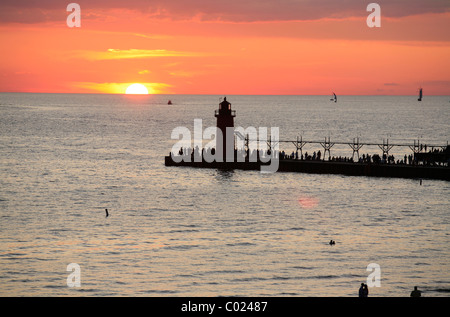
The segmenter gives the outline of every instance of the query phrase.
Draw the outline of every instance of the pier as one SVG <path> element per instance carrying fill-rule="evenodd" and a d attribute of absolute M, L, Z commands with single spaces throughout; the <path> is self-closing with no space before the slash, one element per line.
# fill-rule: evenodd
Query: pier
<path fill-rule="evenodd" d="M 231 148 L 226 146 L 226 128 L 234 128 L 234 119 L 236 112 L 231 109 L 231 104 L 225 99 L 214 113 L 217 120 L 217 128 L 223 131 L 223 140 L 219 157 L 212 161 L 204 155 L 216 149 L 180 149 L 177 156 L 174 152 L 165 157 L 165 166 L 171 166 L 201 168 L 253 170 L 261 170 L 261 167 L 270 165 L 276 159 L 277 167 L 276 172 L 290 172 L 324 174 L 337 174 L 353 176 L 388 177 L 423 179 L 434 179 L 450 181 L 450 148 L 448 144 L 423 144 L 417 139 L 412 144 L 400 143 L 390 143 L 388 138 L 380 143 L 368 143 L 360 142 L 359 138 L 354 138 L 352 142 L 332 141 L 330 137 L 325 137 L 323 141 L 304 140 L 300 135 L 294 140 L 273 140 L 269 137 L 263 141 L 268 146 L 263 150 L 249 147 L 256 141 L 235 131 Z M 347 145 L 352 152 L 351 157 L 332 156 L 332 148 L 336 145 Z M 396 158 L 389 152 L 395 147 L 403 147 L 410 150 L 411 154 Z M 369 146 L 376 146 L 381 150 L 381 154 L 366 154 L 360 155 L 360 149 Z M 316 145 L 322 149 L 309 154 L 303 148 L 308 144 Z M 277 149 L 285 144 L 294 145 L 293 151 L 289 154 L 282 150 Z M 236 138 L 239 138 L 244 146 L 240 149 L 236 148 Z"/>
<path fill-rule="evenodd" d="M 279 160 L 279 166 L 277 172 L 290 172 L 320 174 L 338 174 L 350 176 L 389 177 L 402 178 L 425 179 L 433 179 L 450 181 L 450 169 L 446 166 L 405 165 L 395 164 L 367 163 L 325 161 L 310 161 L 290 159 Z M 269 165 L 261 161 L 253 162 L 249 161 L 241 162 L 208 162 L 204 161 L 198 162 L 193 161 L 189 162 L 182 161 L 176 163 L 171 156 L 165 156 L 165 166 L 191 167 L 194 168 L 208 168 L 228 170 L 260 170 L 262 165 Z"/>

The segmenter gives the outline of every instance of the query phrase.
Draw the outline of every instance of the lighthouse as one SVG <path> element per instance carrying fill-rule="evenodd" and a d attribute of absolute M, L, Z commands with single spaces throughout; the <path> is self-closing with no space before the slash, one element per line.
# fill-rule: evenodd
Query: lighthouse
<path fill-rule="evenodd" d="M 234 157 L 234 118 L 236 115 L 234 110 L 231 110 L 231 104 L 227 100 L 225 96 L 224 99 L 219 105 L 219 109 L 215 111 L 215 116 L 217 119 L 217 128 L 222 131 L 222 155 L 223 161 L 226 161 L 226 158 L 230 158 L 227 160 L 232 160 Z M 233 131 L 233 133 L 229 132 L 227 133 L 227 128 L 232 128 L 228 131 Z M 227 138 L 230 143 L 227 148 Z M 218 148 L 221 144 L 216 144 Z"/>

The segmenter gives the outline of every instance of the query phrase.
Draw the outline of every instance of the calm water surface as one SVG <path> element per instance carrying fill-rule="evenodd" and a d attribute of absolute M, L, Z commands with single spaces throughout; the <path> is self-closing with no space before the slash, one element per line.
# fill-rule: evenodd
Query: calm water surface
<path fill-rule="evenodd" d="M 218 106 L 220 96 L 172 95 L 139 96 L 46 94 L 0 94 L 0 296 L 357 296 L 359 286 L 371 272 L 365 270 L 370 263 L 378 263 L 381 269 L 381 287 L 370 287 L 370 296 L 408 296 L 416 284 L 425 296 L 448 296 L 450 292 L 450 215 L 450 183 L 443 181 L 425 180 L 421 186 L 417 180 L 286 173 L 262 174 L 257 171 L 222 172 L 217 170 L 164 167 L 164 159 L 175 142 L 170 136 L 174 127 L 183 126 L 193 129 L 194 118 L 202 118 L 204 128 L 215 125 L 214 111 Z M 227 96 L 237 113 L 236 126 L 280 127 L 280 138 L 318 140 L 350 141 L 357 136 L 361 142 L 383 142 L 411 143 L 418 139 L 425 144 L 446 144 L 450 136 L 449 97 L 426 97 L 421 104 L 412 96 L 341 96 L 338 103 L 331 103 L 328 96 Z M 66 266 L 75 262 L 81 267 L 81 288 L 68 288 Z M 330 154 L 352 156 L 350 147 L 336 145 Z M 399 159 L 412 152 L 407 148 L 393 148 L 392 153 Z M 363 147 L 360 153 L 381 153 L 378 148 Z M 310 153 L 321 149 L 308 144 L 304 149 Z M 290 153 L 295 147 L 283 143 L 283 149 Z M 327 245 L 330 239 L 336 240 L 336 246 Z M 105 207 L 111 215 L 105 218 Z M 168 98 L 175 104 L 168 107 Z"/>

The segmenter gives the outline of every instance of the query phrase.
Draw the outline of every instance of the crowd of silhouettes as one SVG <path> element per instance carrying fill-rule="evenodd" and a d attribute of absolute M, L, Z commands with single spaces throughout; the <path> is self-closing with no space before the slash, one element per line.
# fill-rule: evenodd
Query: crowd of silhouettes
<path fill-rule="evenodd" d="M 200 151 L 199 147 L 197 145 L 194 149 L 187 147 L 181 147 L 178 152 L 178 156 L 183 156 L 184 160 L 189 159 L 186 161 L 200 161 L 206 157 L 206 156 L 210 157 L 216 154 L 216 148 L 204 148 Z M 234 148 L 234 157 L 235 161 L 255 161 L 260 158 L 263 157 L 267 158 L 272 156 L 272 150 L 250 150 L 238 149 Z M 279 157 L 278 152 L 275 157 L 277 158 Z M 171 151 L 170 155 L 172 156 L 174 155 Z"/>
<path fill-rule="evenodd" d="M 434 150 L 427 153 L 434 154 L 441 154 L 442 157 L 432 156 L 422 156 L 419 154 L 415 155 L 413 154 L 401 156 L 396 158 L 394 155 L 387 155 L 385 152 L 383 155 L 375 154 L 372 155 L 368 154 L 363 154 L 356 159 L 354 157 L 338 156 L 334 156 L 322 157 L 320 149 L 317 153 L 314 151 L 312 155 L 307 152 L 304 155 L 297 152 L 288 153 L 283 150 L 280 153 L 279 157 L 281 160 L 285 160 L 324 161 L 340 162 L 359 163 L 389 164 L 392 165 L 406 165 L 445 166 L 449 166 L 450 160 L 448 157 L 444 158 L 445 150 Z"/>
<path fill-rule="evenodd" d="M 450 160 L 449 156 L 450 152 L 449 146 L 445 149 L 434 149 L 427 152 L 420 152 L 415 154 L 405 155 L 397 159 L 392 155 L 382 154 L 384 155 L 374 154 L 363 154 L 356 159 L 354 157 L 338 156 L 329 155 L 326 159 L 320 150 L 311 154 L 307 152 L 303 154 L 293 150 L 290 154 L 283 150 L 275 154 L 274 157 L 283 160 L 321 161 L 357 163 L 366 163 L 400 165 L 404 165 L 449 166 Z M 197 145 L 194 149 L 190 148 L 179 148 L 178 156 L 191 157 L 191 162 L 197 157 L 201 158 L 207 155 L 210 157 L 215 155 L 215 148 L 205 148 L 200 150 Z M 253 161 L 262 156 L 268 157 L 272 154 L 270 150 L 256 150 L 234 149 L 234 158 L 245 158 L 245 160 Z M 426 144 L 423 148 L 426 149 Z"/>

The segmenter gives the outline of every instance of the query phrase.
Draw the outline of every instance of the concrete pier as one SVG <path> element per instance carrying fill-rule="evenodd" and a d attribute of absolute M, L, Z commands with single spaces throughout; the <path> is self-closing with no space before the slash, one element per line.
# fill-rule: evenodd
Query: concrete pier
<path fill-rule="evenodd" d="M 290 159 L 279 160 L 278 172 L 291 172 L 321 174 L 338 174 L 352 176 L 387 177 L 421 179 L 433 179 L 450 181 L 450 168 L 446 166 L 429 166 L 417 165 L 395 164 L 371 163 L 338 162 L 328 161 L 309 161 Z M 271 163 L 253 162 L 213 162 L 209 163 L 204 161 L 200 162 L 186 162 L 182 161 L 178 163 L 173 160 L 171 156 L 165 156 L 165 166 L 171 166 L 201 168 L 249 170 L 260 170 L 262 164 L 268 165 Z"/>

